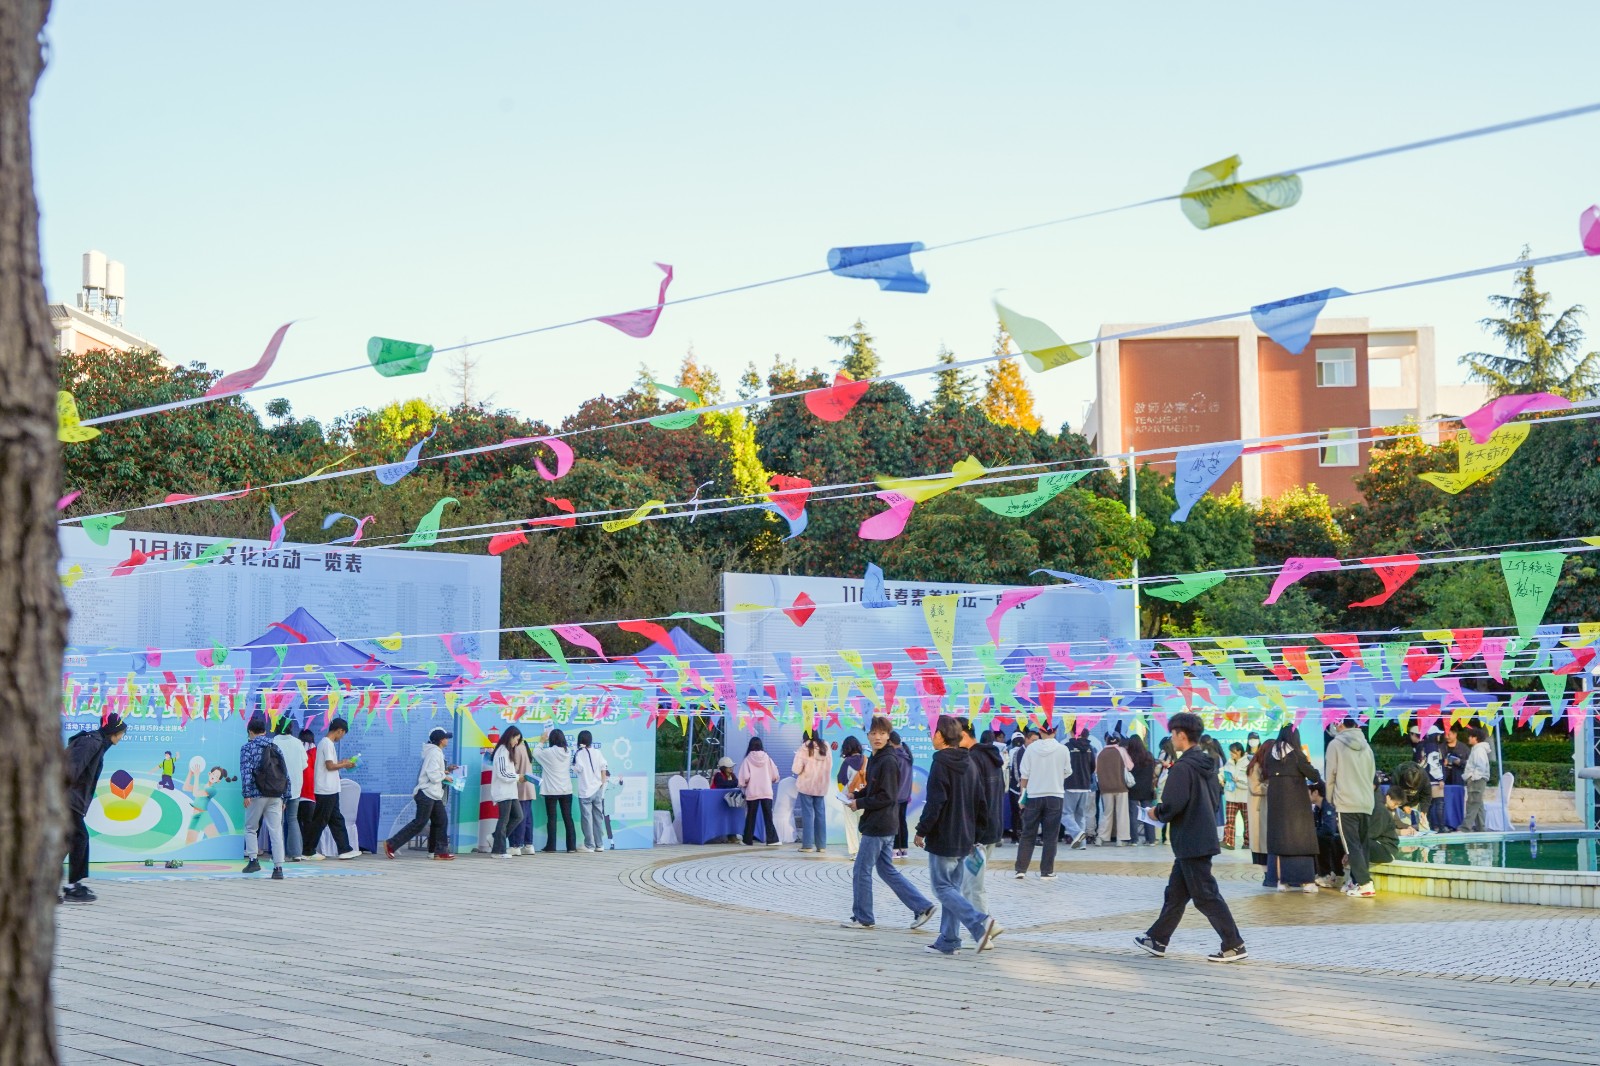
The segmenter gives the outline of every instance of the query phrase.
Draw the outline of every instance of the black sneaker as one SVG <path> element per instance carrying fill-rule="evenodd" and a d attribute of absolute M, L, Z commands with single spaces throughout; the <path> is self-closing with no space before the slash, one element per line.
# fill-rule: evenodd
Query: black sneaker
<path fill-rule="evenodd" d="M 1166 952 L 1166 946 L 1159 944 L 1147 935 L 1139 935 L 1134 938 L 1136 945 L 1152 956 L 1159 958 L 1164 957 Z"/>
<path fill-rule="evenodd" d="M 271 879 L 276 880 L 284 880 L 284 872 L 282 866 L 275 866 L 271 875 Z"/>
<path fill-rule="evenodd" d="M 260 872 L 262 868 L 259 862 L 255 859 L 251 858 L 242 870 L 241 874 L 252 874 Z"/>
<path fill-rule="evenodd" d="M 1207 956 L 1208 961 L 1223 963 L 1230 963 L 1244 960 L 1249 957 L 1245 946 L 1241 945 L 1234 948 L 1222 950 Z"/>
<path fill-rule="evenodd" d="M 926 910 L 916 915 L 910 925 L 910 928 L 914 930 L 922 927 L 934 916 L 936 909 L 935 905 L 930 905 Z"/>
<path fill-rule="evenodd" d="M 67 889 L 62 894 L 62 901 L 68 903 L 91 903 L 97 901 L 97 896 L 86 886 L 81 884 Z"/>

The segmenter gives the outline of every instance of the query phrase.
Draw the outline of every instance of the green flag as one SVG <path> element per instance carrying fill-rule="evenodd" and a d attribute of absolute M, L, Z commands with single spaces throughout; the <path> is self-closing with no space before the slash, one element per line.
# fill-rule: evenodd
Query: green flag
<path fill-rule="evenodd" d="M 530 627 L 523 630 L 525 634 L 550 656 L 563 670 L 567 670 L 567 662 L 562 648 L 557 637 L 548 627 Z"/>
<path fill-rule="evenodd" d="M 379 374 L 386 377 L 394 377 L 422 373 L 427 370 L 435 349 L 430 345 L 379 337 L 373 337 L 368 340 L 367 355 L 370 363 Z"/>
<path fill-rule="evenodd" d="M 1560 575 L 1565 556 L 1562 551 L 1546 551 L 1520 552 L 1509 551 L 1501 553 L 1500 562 L 1518 630 L 1522 639 L 1531 639 L 1542 620 Z"/>
<path fill-rule="evenodd" d="M 1178 603 L 1185 603 L 1226 580 L 1227 576 L 1223 571 L 1209 571 L 1198 573 L 1173 576 L 1176 583 L 1145 589 L 1146 595 Z"/>

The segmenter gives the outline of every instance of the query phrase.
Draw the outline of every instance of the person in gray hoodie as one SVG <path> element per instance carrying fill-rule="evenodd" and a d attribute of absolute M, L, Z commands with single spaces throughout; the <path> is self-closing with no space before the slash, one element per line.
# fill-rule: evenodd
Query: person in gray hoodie
<path fill-rule="evenodd" d="M 434 728 L 422 750 L 421 764 L 414 796 L 416 814 L 412 821 L 382 844 L 383 852 L 390 859 L 396 858 L 398 850 L 427 826 L 429 830 L 428 848 L 436 861 L 451 861 L 455 857 L 449 852 L 445 790 L 453 781 L 449 775 L 461 767 L 448 764 L 443 750 L 454 734 L 442 728 Z"/>
<path fill-rule="evenodd" d="M 1376 894 L 1371 879 L 1367 846 L 1370 822 L 1373 815 L 1375 767 L 1373 752 L 1353 717 L 1345 717 L 1338 724 L 1325 756 L 1324 774 L 1328 799 L 1337 811 L 1340 833 L 1348 857 L 1351 882 L 1345 893 L 1353 897 L 1368 898 Z"/>

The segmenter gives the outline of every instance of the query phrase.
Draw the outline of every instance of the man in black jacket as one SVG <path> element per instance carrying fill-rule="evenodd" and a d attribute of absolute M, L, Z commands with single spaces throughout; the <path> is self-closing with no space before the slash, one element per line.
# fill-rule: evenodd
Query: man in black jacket
<path fill-rule="evenodd" d="M 1170 843 L 1175 857 L 1161 913 L 1145 935 L 1134 938 L 1139 947 L 1155 957 L 1162 957 L 1188 903 L 1192 900 L 1221 938 L 1221 950 L 1206 957 L 1213 962 L 1236 962 L 1248 957 L 1241 935 L 1221 894 L 1211 868 L 1212 857 L 1220 852 L 1215 819 L 1221 793 L 1216 761 L 1199 746 L 1204 723 L 1197 715 L 1183 711 L 1171 717 L 1168 727 L 1179 758 L 1170 770 L 1161 801 L 1151 813 L 1158 820 L 1169 824 Z"/>
<path fill-rule="evenodd" d="M 941 716 L 933 736 L 934 754 L 929 773 L 924 805 L 916 832 L 915 844 L 928 852 L 931 884 L 942 908 L 939 938 L 925 949 L 952 956 L 960 949 L 960 930 L 964 926 L 978 943 L 978 951 L 987 950 L 1003 930 L 995 919 L 979 911 L 961 892 L 963 863 L 971 856 L 976 844 L 978 819 L 987 816 L 979 783 L 979 774 L 967 750 L 960 747 L 962 732 L 959 722 L 951 716 Z"/>
<path fill-rule="evenodd" d="M 127 730 L 126 724 L 117 714 L 109 714 L 99 728 L 78 733 L 68 742 L 66 752 L 66 779 L 68 804 L 72 819 L 68 836 L 68 887 L 61 897 L 64 902 L 79 903 L 92 903 L 98 898 L 83 882 L 88 876 L 89 836 L 85 818 L 95 793 L 107 750 L 122 740 Z"/>
<path fill-rule="evenodd" d="M 981 742 L 974 736 L 970 719 L 962 716 L 959 720 L 962 732 L 961 747 L 967 750 L 979 774 L 979 794 L 982 798 L 976 823 L 976 841 L 973 855 L 964 865 L 962 893 L 979 912 L 987 913 L 985 876 L 994 847 L 1002 838 L 1006 789 L 1001 751 L 990 742 Z"/>
<path fill-rule="evenodd" d="M 872 878 L 874 870 L 913 914 L 911 929 L 919 928 L 930 920 L 935 910 L 935 905 L 919 892 L 892 863 L 892 852 L 895 835 L 901 818 L 898 797 L 904 762 L 889 744 L 892 728 L 890 721 L 882 716 L 872 719 L 868 735 L 872 753 L 866 765 L 865 788 L 853 794 L 853 807 L 863 812 L 859 825 L 860 837 L 853 873 L 853 902 L 851 919 L 840 924 L 847 929 L 874 929 Z"/>

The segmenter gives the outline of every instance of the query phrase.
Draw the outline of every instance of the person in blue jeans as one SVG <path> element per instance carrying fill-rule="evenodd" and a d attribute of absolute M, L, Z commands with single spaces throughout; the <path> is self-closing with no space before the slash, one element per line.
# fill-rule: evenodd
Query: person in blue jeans
<path fill-rule="evenodd" d="M 852 915 L 841 927 L 862 930 L 875 928 L 872 879 L 874 871 L 913 914 L 911 929 L 920 928 L 932 918 L 936 906 L 919 892 L 894 865 L 892 859 L 894 836 L 900 815 L 897 800 L 903 760 L 888 746 L 892 727 L 888 718 L 879 716 L 872 720 L 869 731 L 872 754 L 866 765 L 866 787 L 853 793 L 851 806 L 862 812 L 860 822 L 860 841 L 855 860 L 852 885 L 853 892 Z"/>
<path fill-rule="evenodd" d="M 940 936 L 925 950 L 950 955 L 960 950 L 960 933 L 964 927 L 977 943 L 978 952 L 988 950 L 1003 930 L 994 918 L 979 911 L 962 893 L 963 865 L 976 847 L 978 819 L 987 815 L 978 768 L 961 744 L 961 723 L 952 716 L 940 716 L 933 737 L 934 754 L 928 776 L 923 810 L 916 829 L 915 844 L 928 852 L 931 884 L 941 906 Z"/>

